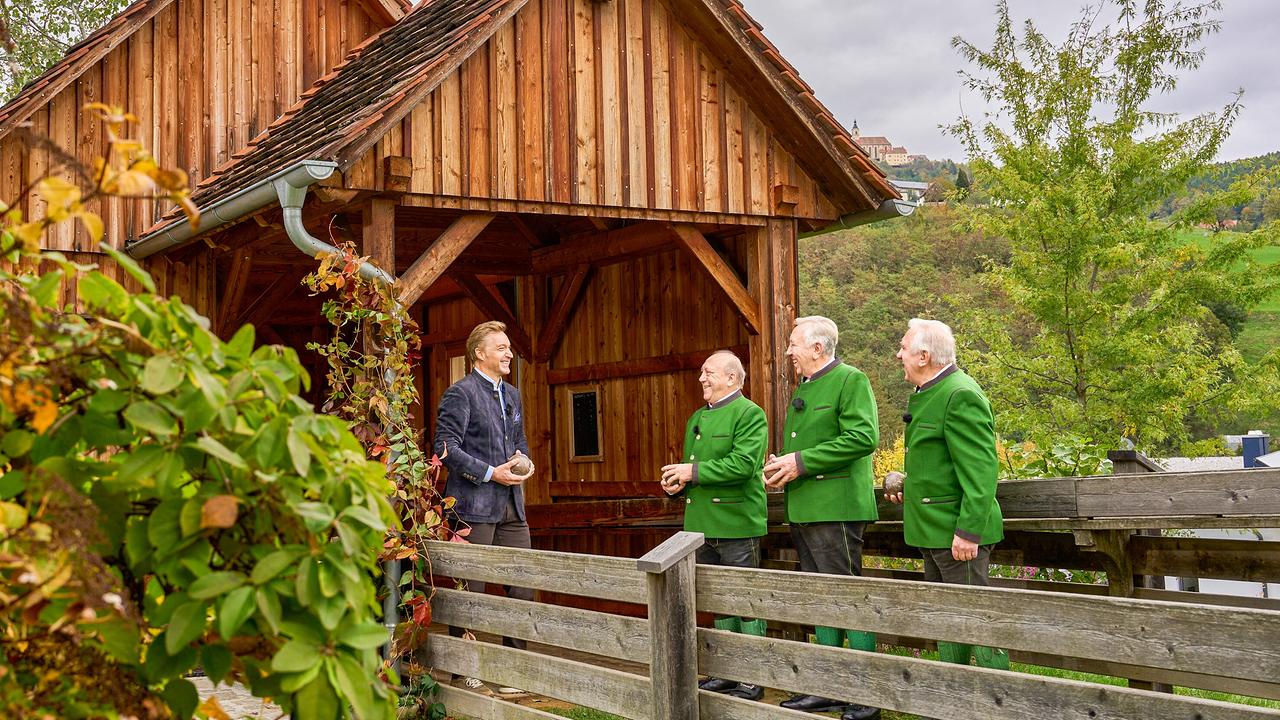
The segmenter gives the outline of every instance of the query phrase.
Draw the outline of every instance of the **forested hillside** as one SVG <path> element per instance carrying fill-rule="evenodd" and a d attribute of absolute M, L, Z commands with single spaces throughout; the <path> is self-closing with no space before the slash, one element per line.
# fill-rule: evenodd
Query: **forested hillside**
<path fill-rule="evenodd" d="M 1157 218 L 1167 217 L 1189 206 L 1209 193 L 1224 191 L 1253 173 L 1274 171 L 1270 177 L 1262 179 L 1249 202 L 1221 209 L 1217 217 L 1219 226 L 1242 230 L 1252 230 L 1258 228 L 1262 223 L 1280 220 L 1280 177 L 1274 173 L 1280 171 L 1280 151 L 1255 157 L 1219 163 L 1212 166 L 1210 171 L 1191 180 L 1188 184 L 1188 193 L 1166 199 L 1153 216 Z M 1232 228 L 1228 220 L 1234 220 L 1237 224 Z"/>

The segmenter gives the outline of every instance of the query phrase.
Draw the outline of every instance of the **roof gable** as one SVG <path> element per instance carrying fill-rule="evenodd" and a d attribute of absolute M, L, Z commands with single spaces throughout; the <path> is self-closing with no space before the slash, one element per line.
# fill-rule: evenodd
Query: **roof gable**
<path fill-rule="evenodd" d="M 475 53 L 526 4 L 527 0 L 436 0 L 421 7 L 353 52 L 345 62 L 315 84 L 298 103 L 233 159 L 200 185 L 193 199 L 205 207 L 302 160 L 331 160 L 346 172 Z M 676 23 L 705 43 L 709 55 L 724 63 L 736 83 L 760 102 L 764 117 L 783 126 L 781 138 L 828 192 L 833 191 L 841 212 L 877 207 L 884 199 L 898 196 L 881 173 L 772 46 L 736 0 L 666 0 Z"/>

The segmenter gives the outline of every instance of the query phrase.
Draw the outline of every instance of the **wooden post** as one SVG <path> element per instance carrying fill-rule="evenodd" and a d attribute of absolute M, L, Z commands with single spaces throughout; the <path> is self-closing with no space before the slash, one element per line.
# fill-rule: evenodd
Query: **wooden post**
<path fill-rule="evenodd" d="M 696 550 L 705 542 L 702 533 L 679 532 L 645 555 L 637 561 L 637 569 L 647 573 L 648 597 L 648 617 L 651 640 L 650 672 L 652 699 L 652 717 L 667 720 L 697 720 L 699 716 L 697 676 L 697 638 L 695 596 L 695 576 Z"/>
<path fill-rule="evenodd" d="M 1108 458 L 1112 463 L 1112 474 L 1132 474 L 1163 471 L 1163 469 L 1141 453 L 1134 450 L 1125 450 L 1121 451 L 1108 451 Z M 1163 577 L 1143 575 L 1129 575 L 1127 596 L 1132 596 L 1135 588 L 1163 588 Z M 1129 679 L 1129 687 L 1169 693 L 1173 692 L 1172 684 L 1151 682 Z M 1157 529 L 1140 529 L 1131 534 L 1160 537 L 1161 532 Z M 1127 556 L 1128 542 L 1126 537 L 1120 548 Z"/>

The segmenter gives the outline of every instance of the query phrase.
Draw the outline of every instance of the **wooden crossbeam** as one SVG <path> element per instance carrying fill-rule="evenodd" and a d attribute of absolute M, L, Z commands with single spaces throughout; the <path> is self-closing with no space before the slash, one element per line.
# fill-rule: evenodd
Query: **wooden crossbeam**
<path fill-rule="evenodd" d="M 490 213 L 475 213 L 462 216 L 455 220 L 409 268 L 397 281 L 397 289 L 400 300 L 405 306 L 412 306 L 431 285 L 440 278 L 452 263 L 490 223 L 496 217 Z"/>
<path fill-rule="evenodd" d="M 503 299 L 496 293 L 492 287 L 485 284 L 475 275 L 461 274 L 454 278 L 465 294 L 487 315 L 506 324 L 508 336 L 516 353 L 525 358 L 532 358 L 532 345 L 529 337 L 519 324 Z"/>
<path fill-rule="evenodd" d="M 726 295 L 735 311 L 744 322 L 752 335 L 759 335 L 761 331 L 761 321 L 759 305 L 749 293 L 727 262 L 720 256 L 696 227 L 690 224 L 679 223 L 671 225 L 672 230 L 685 250 L 689 252 L 699 265 Z"/>
<path fill-rule="evenodd" d="M 536 362 L 547 363 L 554 354 L 562 338 L 575 306 L 585 287 L 590 271 L 590 266 L 585 263 L 576 267 L 564 281 L 559 290 L 538 339 L 536 347 Z"/>
<path fill-rule="evenodd" d="M 578 239 L 564 242 L 559 245 L 535 251 L 533 255 L 533 270 L 535 274 L 555 274 L 569 270 L 585 263 L 595 265 L 614 263 L 648 255 L 673 247 L 675 239 L 668 225 L 660 222 L 641 222 L 620 229 L 597 233 Z"/>
<path fill-rule="evenodd" d="M 259 324 L 259 319 L 276 310 L 295 292 L 300 288 L 301 280 L 315 268 L 308 266 L 300 266 L 280 271 L 276 278 L 246 306 L 229 327 L 237 328 L 246 323 Z"/>
<path fill-rule="evenodd" d="M 237 328 L 229 326 L 238 315 L 248 283 L 253 263 L 253 250 L 248 248 L 242 248 L 234 252 L 228 274 L 223 286 L 223 291 L 217 319 L 217 332 L 223 336 L 227 336 Z"/>

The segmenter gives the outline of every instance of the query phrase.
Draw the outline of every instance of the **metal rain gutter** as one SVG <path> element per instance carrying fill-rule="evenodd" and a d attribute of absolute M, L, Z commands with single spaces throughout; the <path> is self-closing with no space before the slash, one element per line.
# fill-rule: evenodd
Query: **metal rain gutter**
<path fill-rule="evenodd" d="M 838 218 L 831 224 L 815 231 L 800 234 L 799 237 L 804 238 L 885 220 L 895 219 L 912 215 L 918 206 L 913 203 L 896 199 L 886 199 L 879 207 L 872 209 L 844 215 Z"/>
<path fill-rule="evenodd" d="M 126 247 L 127 254 L 138 260 L 186 243 L 197 236 L 236 221 L 278 202 L 283 209 L 284 227 L 292 243 L 310 257 L 316 257 L 319 253 L 337 253 L 337 248 L 310 235 L 302 221 L 302 207 L 308 187 L 329 177 L 339 168 L 335 162 L 305 159 L 201 210 L 200 224 L 195 227 L 188 219 L 148 234 Z M 362 277 L 389 285 L 394 283 L 394 277 L 366 261 L 359 270 Z"/>

